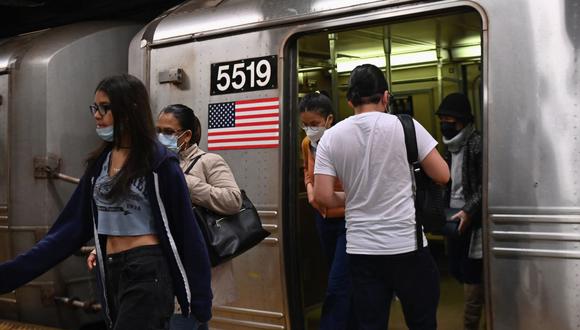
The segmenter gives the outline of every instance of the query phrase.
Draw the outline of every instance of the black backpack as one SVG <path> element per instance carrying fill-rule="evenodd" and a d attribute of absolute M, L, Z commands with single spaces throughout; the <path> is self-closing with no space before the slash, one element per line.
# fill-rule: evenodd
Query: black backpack
<path fill-rule="evenodd" d="M 418 248 L 422 247 L 422 228 L 427 233 L 441 234 L 442 230 L 446 223 L 444 208 L 444 199 L 445 187 L 437 184 L 428 176 L 421 167 L 418 157 L 418 152 L 414 122 L 411 116 L 404 114 L 396 115 L 403 126 L 408 163 L 412 173 L 413 189 L 415 200 L 417 243 Z"/>

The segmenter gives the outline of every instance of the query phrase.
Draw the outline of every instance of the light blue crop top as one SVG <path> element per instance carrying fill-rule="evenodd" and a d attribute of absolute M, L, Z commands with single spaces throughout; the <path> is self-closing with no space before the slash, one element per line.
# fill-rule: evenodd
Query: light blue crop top
<path fill-rule="evenodd" d="M 106 198 L 106 194 L 110 191 L 114 178 L 108 175 L 109 163 L 111 153 L 109 153 L 102 167 L 101 172 L 94 185 L 93 197 L 97 208 L 98 220 L 98 225 L 97 232 L 101 234 L 115 236 L 135 236 L 151 234 L 155 234 L 155 231 L 152 212 L 145 187 L 146 182 L 144 177 L 136 179 L 131 183 L 128 195 L 121 197 L 116 200 L 111 200 Z"/>

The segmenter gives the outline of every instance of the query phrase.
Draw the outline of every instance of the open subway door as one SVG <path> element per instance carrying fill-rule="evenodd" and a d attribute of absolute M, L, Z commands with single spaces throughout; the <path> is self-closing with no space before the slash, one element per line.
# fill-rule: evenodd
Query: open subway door
<path fill-rule="evenodd" d="M 298 99 L 309 93 L 320 91 L 327 93 L 333 101 L 337 120 L 341 120 L 353 115 L 353 110 L 347 105 L 346 92 L 350 71 L 358 65 L 368 63 L 376 65 L 384 71 L 388 78 L 393 101 L 389 109 L 391 113 L 408 113 L 423 125 L 439 142 L 440 151 L 444 151 L 439 128 L 439 121 L 435 113 L 442 98 L 451 93 L 460 92 L 468 96 L 476 119 L 476 126 L 481 130 L 481 106 L 483 102 L 481 89 L 482 73 L 481 39 L 482 25 L 479 13 L 472 9 L 464 7 L 426 15 L 417 15 L 412 18 L 401 16 L 369 22 L 360 22 L 355 26 L 336 26 L 323 31 L 305 32 L 297 35 L 293 42 L 296 65 L 292 70 L 295 83 L 294 98 Z M 298 159 L 295 181 L 298 193 L 297 216 L 297 246 L 301 283 L 303 287 L 302 308 L 306 329 L 319 329 L 321 305 L 324 298 L 328 270 L 316 232 L 313 210 L 308 202 L 303 182 L 302 169 L 303 159 Z M 441 275 L 441 296 L 438 312 L 438 326 L 443 329 L 457 329 L 462 327 L 463 297 L 463 287 L 449 274 L 446 242 L 442 236 L 428 235 L 430 250 L 437 261 Z M 406 328 L 399 300 L 393 302 L 389 328 L 398 329 Z M 296 135 L 298 146 L 304 133 Z M 295 132 L 302 132 L 296 126 Z"/>

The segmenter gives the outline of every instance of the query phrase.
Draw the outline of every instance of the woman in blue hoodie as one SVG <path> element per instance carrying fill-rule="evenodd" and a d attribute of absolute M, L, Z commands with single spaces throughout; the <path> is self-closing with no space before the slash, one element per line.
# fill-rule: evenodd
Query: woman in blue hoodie
<path fill-rule="evenodd" d="M 186 184 L 176 155 L 168 151 L 157 142 L 148 96 L 145 86 L 135 76 L 119 75 L 103 79 L 95 90 L 95 103 L 89 107 L 96 122 L 96 132 L 104 141 L 89 157 L 85 173 L 71 198 L 46 236 L 29 251 L 0 265 L 0 293 L 9 292 L 39 276 L 76 251 L 94 237 L 97 259 L 97 275 L 106 322 L 111 329 L 168 329 L 176 295 L 184 317 L 194 317 L 203 323 L 211 319 L 210 265 L 202 235 L 195 221 Z"/>

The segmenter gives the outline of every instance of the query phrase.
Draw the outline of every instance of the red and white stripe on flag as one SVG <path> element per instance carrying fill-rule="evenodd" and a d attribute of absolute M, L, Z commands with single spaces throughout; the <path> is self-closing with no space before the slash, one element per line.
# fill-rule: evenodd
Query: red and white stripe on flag
<path fill-rule="evenodd" d="M 232 102 L 209 104 L 208 109 L 208 150 L 254 149 L 257 148 L 279 148 L 279 98 L 262 98 L 264 99 L 243 100 Z"/>

